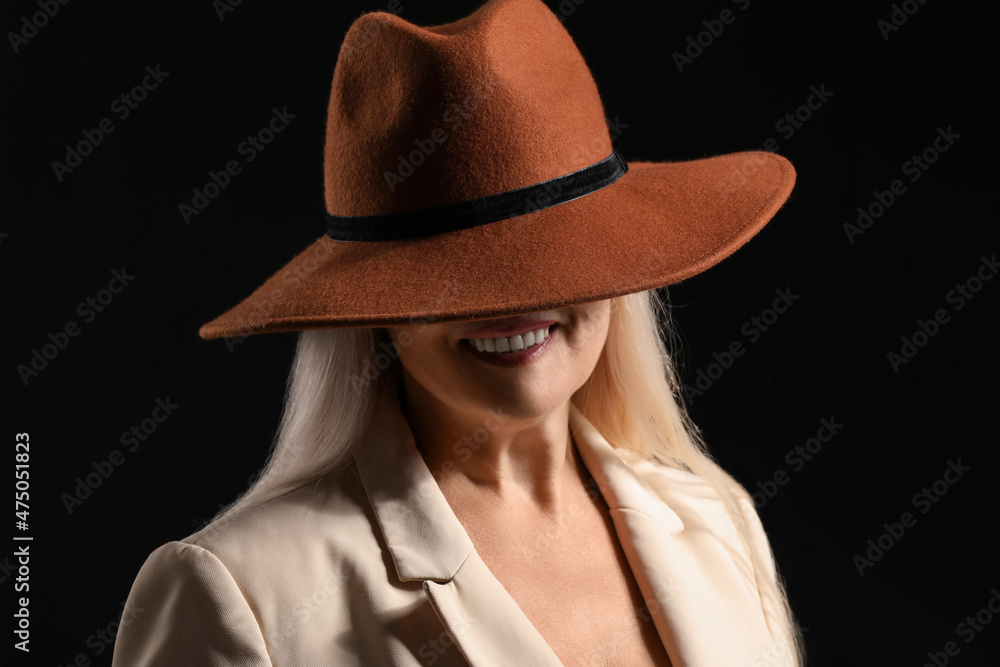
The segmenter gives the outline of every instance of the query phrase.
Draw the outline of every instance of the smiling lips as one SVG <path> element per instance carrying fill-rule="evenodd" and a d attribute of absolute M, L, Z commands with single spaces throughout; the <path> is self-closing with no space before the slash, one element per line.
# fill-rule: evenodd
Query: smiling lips
<path fill-rule="evenodd" d="M 549 335 L 550 326 L 536 330 L 504 337 L 476 338 L 468 340 L 474 345 L 479 352 L 499 353 L 516 352 L 534 347 L 541 344 Z"/>
<path fill-rule="evenodd" d="M 543 355 L 549 346 L 551 334 L 557 324 L 557 320 L 540 320 L 536 319 L 510 323 L 483 329 L 462 340 L 462 346 L 483 361 L 489 364 L 505 367 L 528 365 Z"/>

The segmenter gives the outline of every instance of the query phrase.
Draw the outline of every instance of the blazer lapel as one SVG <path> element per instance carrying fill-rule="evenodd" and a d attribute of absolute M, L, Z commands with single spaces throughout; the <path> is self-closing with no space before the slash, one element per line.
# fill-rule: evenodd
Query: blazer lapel
<path fill-rule="evenodd" d="M 675 667 L 748 664 L 757 656 L 767 658 L 775 649 L 763 617 L 751 567 L 717 497 L 706 484 L 690 474 L 639 460 L 626 462 L 574 405 L 570 406 L 570 425 L 578 451 L 609 506 L 616 532 L 657 631 Z M 484 564 L 420 455 L 395 395 L 381 393 L 370 431 L 354 460 L 400 581 L 420 581 L 430 603 L 465 660 L 474 667 L 513 664 L 558 667 L 561 662 L 502 585 Z"/>
<path fill-rule="evenodd" d="M 753 573 L 721 504 L 711 488 L 692 474 L 643 461 L 625 462 L 576 407 L 571 405 L 571 428 L 578 451 L 609 506 L 617 535 L 660 637 L 675 667 L 751 664 L 754 657 L 766 657 L 775 648 L 764 621 L 759 597 L 753 584 Z"/>
<path fill-rule="evenodd" d="M 563 667 L 561 662 L 506 590 L 495 578 L 476 552 L 472 551 L 455 576 L 445 582 L 425 581 L 423 585 L 438 615 L 470 665 L 526 665 L 546 667 Z"/>
<path fill-rule="evenodd" d="M 386 392 L 380 394 L 372 429 L 355 457 L 357 469 L 396 569 L 400 581 L 421 581 L 431 605 L 466 661 L 475 667 L 490 667 L 507 664 L 559 667 L 561 662 L 503 586 L 492 574 L 476 552 L 471 540 L 446 500 L 416 447 L 412 433 L 395 397 Z"/>

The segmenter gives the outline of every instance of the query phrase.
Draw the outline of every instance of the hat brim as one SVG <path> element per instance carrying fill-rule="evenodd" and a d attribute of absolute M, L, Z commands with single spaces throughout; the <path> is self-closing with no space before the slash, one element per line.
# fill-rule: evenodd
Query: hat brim
<path fill-rule="evenodd" d="M 240 303 L 201 327 L 198 335 L 207 339 L 319 328 L 379 326 L 492 318 L 558 308 L 674 284 L 704 271 L 739 249 L 772 218 L 789 196 L 795 183 L 795 170 L 787 159 L 769 152 L 743 152 L 683 162 L 634 162 L 616 183 L 575 200 L 502 221 L 430 237 L 396 241 L 342 242 L 323 236 L 302 251 Z"/>

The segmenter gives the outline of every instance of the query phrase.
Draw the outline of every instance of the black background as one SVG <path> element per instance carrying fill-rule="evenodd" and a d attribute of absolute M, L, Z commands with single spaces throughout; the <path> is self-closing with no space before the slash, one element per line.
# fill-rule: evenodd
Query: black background
<path fill-rule="evenodd" d="M 770 225 L 734 257 L 670 290 L 682 346 L 678 361 L 689 386 L 735 340 L 747 349 L 691 403 L 692 414 L 722 465 L 754 492 L 781 470 L 788 475 L 758 507 L 805 634 L 811 665 L 924 665 L 951 640 L 961 649 L 949 665 L 990 665 L 1000 656 L 1000 617 L 967 642 L 956 626 L 983 608 L 997 586 L 995 459 L 996 311 L 1000 280 L 989 281 L 959 310 L 946 296 L 997 252 L 994 160 L 994 74 L 987 72 L 993 16 L 936 0 L 906 5 L 916 12 L 886 39 L 877 24 L 894 12 L 890 4 L 715 2 L 675 6 L 587 0 L 578 4 L 553 2 L 594 73 L 609 117 L 624 128 L 615 145 L 627 159 L 680 160 L 761 147 L 771 137 L 799 171 L 796 191 Z M 12 664 L 110 664 L 111 649 L 96 632 L 111 630 L 140 565 L 157 545 L 187 535 L 240 492 L 262 464 L 279 415 L 295 334 L 256 335 L 237 345 L 198 339 L 197 327 L 232 306 L 322 231 L 322 146 L 330 80 L 343 33 L 360 12 L 387 8 L 380 2 L 243 3 L 222 14 L 207 0 L 196 3 L 68 3 L 15 53 L 7 37 L 4 45 L 2 278 L 8 300 L 5 332 L 4 436 L 12 469 L 14 434 L 31 436 L 31 655 Z M 199 214 L 186 225 L 177 208 L 237 154 L 237 146 L 284 107 L 296 118 Z M 120 444 L 120 436 L 168 398 L 180 407 L 71 513 L 62 499 Z M 401 0 L 401 16 L 420 25 L 446 22 L 471 12 L 479 3 Z M 17 369 L 72 319 L 82 331 L 26 385 Z M 843 228 L 898 178 L 907 190 L 852 244 Z M 108 116 L 116 128 L 60 182 L 51 166 Z M 951 317 L 908 362 L 894 369 L 886 358 L 941 307 Z M 727 7 L 736 17 L 681 73 L 672 58 Z M 860 576 L 854 560 L 908 510 L 917 522 Z M 88 324 L 75 309 L 124 268 L 135 279 Z M 170 74 L 122 121 L 110 106 L 156 65 Z M 910 500 L 958 460 L 970 468 L 925 515 Z M 902 164 L 932 145 L 940 127 L 960 137 L 914 182 Z M 799 471 L 785 457 L 817 432 L 823 417 L 844 425 Z M 770 306 L 779 288 L 799 297 L 754 343 L 741 330 Z M 813 85 L 832 94 L 790 137 L 775 124 L 807 102 Z M 3 32 L 19 31 L 38 4 L 18 1 L 3 10 Z M 12 545 L 0 552 L 4 609 L 14 606 Z M 11 616 L 2 633 L 11 642 Z"/>

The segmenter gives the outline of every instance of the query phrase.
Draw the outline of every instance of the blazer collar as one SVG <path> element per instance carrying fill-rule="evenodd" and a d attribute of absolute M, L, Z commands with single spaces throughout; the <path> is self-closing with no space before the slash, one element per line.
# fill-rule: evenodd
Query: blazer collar
<path fill-rule="evenodd" d="M 371 431 L 355 457 L 356 466 L 401 581 L 420 580 L 446 581 L 451 578 L 474 549 L 473 543 L 454 513 L 416 447 L 414 437 L 395 397 L 388 391 L 379 395 Z M 570 404 L 570 429 L 582 460 L 597 483 L 610 509 L 632 509 L 646 514 L 662 525 L 662 531 L 672 534 L 683 529 L 683 522 L 619 455 L 574 405 Z"/>
<path fill-rule="evenodd" d="M 575 406 L 570 406 L 570 427 L 578 451 L 609 506 L 616 533 L 658 633 L 675 667 L 708 664 L 741 664 L 770 645 L 771 639 L 761 615 L 756 589 L 747 583 L 747 564 L 732 546 L 732 536 L 719 536 L 719 504 L 703 481 L 686 472 L 670 470 L 639 459 L 627 463 Z M 469 665 L 507 664 L 560 665 L 558 658 L 496 578 L 484 564 L 416 448 L 414 438 L 395 397 L 386 392 L 379 400 L 371 431 L 355 458 L 357 470 L 401 581 L 421 581 L 430 602 Z"/>
<path fill-rule="evenodd" d="M 597 483 L 605 501 L 611 510 L 635 510 L 651 517 L 662 525 L 662 530 L 669 534 L 677 533 L 684 528 L 683 521 L 637 473 L 596 429 L 575 405 L 570 403 L 570 426 L 577 449 L 586 467 Z"/>
<path fill-rule="evenodd" d="M 756 575 L 741 545 L 741 541 L 716 491 L 700 478 L 687 471 L 649 462 L 636 455 L 624 454 L 631 460 L 627 463 L 574 405 L 570 410 L 578 450 L 607 502 L 619 541 L 661 639 L 674 666 L 765 664 L 786 666 L 787 652 L 784 645 L 774 640 L 763 615 L 760 597 L 754 579 Z"/>
<path fill-rule="evenodd" d="M 360 480 L 366 492 L 401 581 L 425 580 L 446 581 L 451 579 L 475 547 L 445 498 L 415 445 L 415 440 L 395 395 L 387 390 L 380 391 L 368 436 L 354 457 Z"/>
<path fill-rule="evenodd" d="M 421 581 L 429 602 L 462 656 L 462 660 L 443 658 L 442 665 L 466 664 L 476 667 L 491 667 L 498 664 L 521 664 L 542 667 L 561 667 L 561 662 L 541 635 L 477 554 L 470 538 L 452 510 L 418 451 L 411 431 L 395 397 L 386 392 L 379 397 L 370 433 L 355 457 L 356 468 L 401 581 Z"/>

